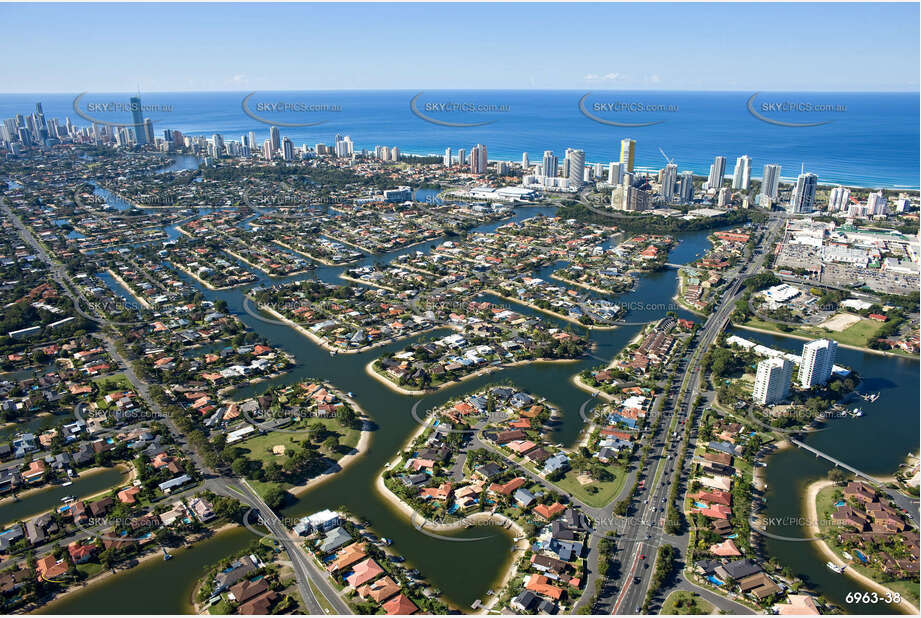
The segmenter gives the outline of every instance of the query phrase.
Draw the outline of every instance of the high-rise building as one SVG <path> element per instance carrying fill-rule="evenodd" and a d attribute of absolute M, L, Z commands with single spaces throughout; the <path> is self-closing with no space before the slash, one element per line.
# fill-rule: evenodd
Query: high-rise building
<path fill-rule="evenodd" d="M 887 200 L 881 191 L 868 194 L 867 207 L 867 212 L 868 216 L 885 215 L 886 211 Z"/>
<path fill-rule="evenodd" d="M 458 150 L 458 165 L 462 166 L 466 164 L 467 161 L 466 156 L 466 150 L 462 148 L 461 148 L 459 149 Z"/>
<path fill-rule="evenodd" d="M 904 193 L 900 193 L 897 198 L 895 204 L 895 211 L 900 214 L 903 214 L 909 212 L 911 208 L 911 204 L 910 197 Z"/>
<path fill-rule="evenodd" d="M 486 146 L 481 144 L 476 144 L 471 151 L 470 160 L 470 171 L 472 174 L 481 175 L 486 173 L 488 159 Z"/>
<path fill-rule="evenodd" d="M 753 400 L 760 405 L 766 405 L 782 401 L 788 397 L 793 371 L 793 363 L 783 357 L 773 357 L 758 362 L 753 391 Z"/>
<path fill-rule="evenodd" d="M 801 361 L 798 374 L 798 381 L 803 389 L 807 389 L 817 385 L 824 385 L 830 377 L 835 360 L 837 348 L 837 343 L 827 339 L 821 339 L 806 343 L 803 347 Z"/>
<path fill-rule="evenodd" d="M 527 152 L 523 152 L 522 157 L 522 167 L 525 171 L 529 168 L 530 164 L 528 154 Z"/>
<path fill-rule="evenodd" d="M 817 190 L 817 176 L 812 173 L 801 173 L 798 177 L 791 198 L 788 211 L 794 213 L 808 213 L 814 211 L 816 188 Z"/>
<path fill-rule="evenodd" d="M 776 200 L 779 193 L 779 185 L 781 166 L 776 164 L 766 164 L 763 169 L 761 190 L 762 194 L 767 196 L 772 200 Z"/>
<path fill-rule="evenodd" d="M 660 194 L 667 203 L 671 203 L 674 197 L 677 179 L 677 165 L 669 162 L 663 170 L 661 183 Z"/>
<path fill-rule="evenodd" d="M 283 159 L 286 161 L 290 161 L 294 159 L 294 147 L 293 143 L 291 139 L 286 136 L 282 141 L 282 147 Z"/>
<path fill-rule="evenodd" d="M 273 150 L 272 145 L 270 139 L 266 139 L 263 144 L 262 151 L 263 157 L 267 160 L 271 160 L 273 156 Z"/>
<path fill-rule="evenodd" d="M 708 189 L 712 189 L 718 191 L 722 184 L 725 173 L 726 163 L 726 158 L 723 156 L 716 156 L 713 163 L 710 167 L 708 179 Z"/>
<path fill-rule="evenodd" d="M 212 156 L 215 158 L 219 158 L 223 155 L 224 151 L 224 142 L 223 137 L 219 134 L 215 133 L 212 137 L 212 145 L 213 149 Z"/>
<path fill-rule="evenodd" d="M 849 203 L 850 192 L 848 188 L 839 186 L 831 189 L 829 196 L 828 208 L 826 209 L 830 212 L 834 212 L 846 210 Z"/>
<path fill-rule="evenodd" d="M 401 154 L 399 148 L 395 145 L 391 150 L 391 161 L 399 161 Z M 350 155 L 353 151 L 351 146 L 351 142 L 349 139 L 350 151 Z"/>
<path fill-rule="evenodd" d="M 751 166 L 751 159 L 747 154 L 737 158 L 733 176 L 732 189 L 739 190 L 748 191 L 750 186 Z"/>
<path fill-rule="evenodd" d="M 717 208 L 722 209 L 728 208 L 731 202 L 731 190 L 727 187 L 721 187 L 717 194 Z"/>
<path fill-rule="evenodd" d="M 585 154 L 583 150 L 571 149 L 567 149 L 567 158 L 569 161 L 569 172 L 568 176 L 570 180 L 570 185 L 577 188 L 582 186 L 584 178 L 585 162 Z"/>
<path fill-rule="evenodd" d="M 452 164 L 452 152 L 450 147 L 445 149 L 443 160 L 443 165 L 446 167 L 450 167 Z"/>
<path fill-rule="evenodd" d="M 555 177 L 558 172 L 558 159 L 551 150 L 546 150 L 543 155 L 541 170 L 541 175 L 547 177 Z"/>
<path fill-rule="evenodd" d="M 130 100 L 133 127 L 135 132 L 135 140 L 138 145 L 141 146 L 146 144 L 146 135 L 144 129 L 144 123 L 140 97 L 131 97 Z"/>
<path fill-rule="evenodd" d="M 625 167 L 625 171 L 629 172 L 633 172 L 635 155 L 635 140 L 627 138 L 621 140 L 620 159 L 620 163 Z"/>
<path fill-rule="evenodd" d="M 275 151 L 279 150 L 281 144 L 280 137 L 280 133 L 278 127 L 272 126 L 270 129 L 270 140 L 271 148 Z"/>
<path fill-rule="evenodd" d="M 155 141 L 153 124 L 151 118 L 146 118 L 144 122 L 144 127 L 145 143 L 153 144 Z"/>
<path fill-rule="evenodd" d="M 622 209 L 629 211 L 642 211 L 647 210 L 651 207 L 652 199 L 651 194 L 646 191 L 637 188 L 629 184 L 625 183 L 622 189 L 623 198 Z"/>
<path fill-rule="evenodd" d="M 248 134 L 248 144 L 251 150 L 255 150 L 258 148 L 258 144 L 255 132 L 251 130 Z"/>
<path fill-rule="evenodd" d="M 621 183 L 624 169 L 623 163 L 618 162 L 610 162 L 608 169 L 608 184 L 613 185 L 618 185 Z"/>
<path fill-rule="evenodd" d="M 683 204 L 690 203 L 693 199 L 694 188 L 693 175 L 692 171 L 685 171 L 680 174 L 679 186 L 677 191 L 679 202 Z"/>

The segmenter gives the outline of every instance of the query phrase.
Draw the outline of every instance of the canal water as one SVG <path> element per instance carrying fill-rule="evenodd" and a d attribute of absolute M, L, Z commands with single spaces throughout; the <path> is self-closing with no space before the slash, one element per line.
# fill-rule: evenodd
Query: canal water
<path fill-rule="evenodd" d="M 23 520 L 61 506 L 63 497 L 72 496 L 78 499 L 97 494 L 118 486 L 127 477 L 120 468 L 106 468 L 95 472 L 85 472 L 68 486 L 54 485 L 50 487 L 44 488 L 23 497 L 16 501 L 11 501 L 8 497 L 0 506 L 0 526 L 6 526 L 15 521 Z"/>
<path fill-rule="evenodd" d="M 42 607 L 36 614 L 104 614 L 108 615 L 137 613 L 150 614 L 193 614 L 193 595 L 195 588 L 207 568 L 248 547 L 255 537 L 243 528 L 233 528 L 219 533 L 188 548 L 169 550 L 173 558 L 167 562 L 156 556 L 131 569 L 106 578 Z"/>
<path fill-rule="evenodd" d="M 403 341 L 363 353 L 333 357 L 284 325 L 263 321 L 244 311 L 242 290 L 202 291 L 208 300 L 223 300 L 242 321 L 268 339 L 270 343 L 293 353 L 298 363 L 294 369 L 273 383 L 290 383 L 309 377 L 323 378 L 350 393 L 377 423 L 369 451 L 332 479 L 311 490 L 283 511 L 289 517 L 301 516 L 321 509 L 342 507 L 371 522 L 377 533 L 390 539 L 401 554 L 460 607 L 467 607 L 493 586 L 510 561 L 511 538 L 497 531 L 486 533 L 487 540 L 464 542 L 443 541 L 421 534 L 374 490 L 374 480 L 417 427 L 410 410 L 419 399 L 398 394 L 365 375 L 365 365 L 385 352 L 404 348 L 409 341 Z M 563 419 L 555 429 L 555 441 L 572 444 L 583 426 L 577 411 L 589 396 L 570 382 L 573 375 L 584 368 L 597 366 L 611 359 L 642 327 L 638 324 L 607 331 L 586 331 L 577 325 L 542 316 L 554 323 L 591 335 L 597 357 L 570 363 L 531 364 L 507 369 L 464 382 L 423 398 L 418 409 L 422 413 L 453 397 L 473 391 L 488 384 L 508 381 L 550 400 L 563 412 Z M 673 297 L 676 291 L 676 270 L 667 269 L 641 278 L 636 289 L 616 299 L 629 307 L 628 321 L 640 323 L 661 317 L 670 309 L 685 317 L 694 317 L 674 306 Z M 707 231 L 684 234 L 670 257 L 671 262 L 690 262 L 708 249 Z M 339 274 L 344 268 L 321 266 L 311 273 L 288 278 L 271 278 L 261 275 L 257 285 L 271 285 L 284 281 L 309 277 L 342 284 Z M 429 252 L 437 240 L 382 256 L 369 256 L 360 263 L 366 264 L 386 261 L 399 254 L 416 251 Z M 553 213 L 553 209 L 541 208 L 517 208 L 514 220 Z M 262 392 L 267 387 L 266 383 L 237 390 L 235 398 Z M 451 535 L 460 538 L 484 536 L 483 528 L 474 528 Z M 524 313 L 532 312 L 521 305 L 498 299 Z M 477 228 L 489 232 L 508 220 Z"/>
<path fill-rule="evenodd" d="M 804 442 L 856 468 L 879 478 L 891 477 L 910 451 L 917 452 L 919 429 L 919 365 L 917 360 L 897 357 L 887 357 L 839 347 L 836 363 L 856 370 L 863 378 L 860 393 L 881 393 L 877 402 L 857 401 L 854 405 L 863 409 L 864 417 L 835 419 L 825 424 L 826 430 L 807 434 Z M 764 514 L 770 521 L 789 524 L 769 527 L 768 532 L 793 538 L 809 537 L 799 524 L 807 518 L 803 503 L 806 487 L 814 481 L 826 479 L 833 464 L 801 449 L 792 447 L 780 451 L 768 458 L 764 479 L 768 486 Z M 869 591 L 851 578 L 831 572 L 825 565 L 827 561 L 813 543 L 766 538 L 764 546 L 766 555 L 775 556 L 816 590 L 849 613 L 871 614 L 896 613 L 895 607 L 884 604 L 847 604 L 846 593 Z M 801 354 L 803 341 L 783 336 L 737 329 L 733 333 L 773 348 Z"/>
<path fill-rule="evenodd" d="M 284 278 L 271 278 L 249 267 L 260 280 L 248 288 L 220 291 L 207 290 L 180 272 L 176 274 L 199 289 L 207 300 L 225 300 L 233 313 L 272 344 L 294 354 L 297 363 L 292 371 L 272 382 L 245 387 L 234 393 L 235 398 L 260 393 L 271 385 L 286 384 L 311 377 L 327 380 L 349 393 L 377 424 L 369 451 L 330 480 L 316 487 L 284 509 L 284 516 L 295 517 L 326 508 L 343 508 L 370 522 L 378 534 L 393 540 L 394 548 L 459 607 L 467 607 L 493 586 L 509 564 L 511 539 L 501 531 L 488 531 L 489 539 L 464 542 L 438 540 L 422 534 L 375 491 L 374 480 L 417 427 L 410 410 L 419 399 L 398 394 L 366 375 L 365 365 L 385 352 L 404 348 L 412 339 L 358 354 L 341 354 L 333 357 L 285 325 L 257 317 L 244 310 L 245 290 L 309 277 L 340 284 L 343 267 L 318 266 L 313 272 Z M 590 336 L 595 356 L 572 363 L 534 364 L 511 368 L 473 379 L 421 398 L 419 416 L 446 400 L 494 383 L 509 382 L 550 400 L 562 411 L 562 419 L 554 429 L 554 440 L 572 445 L 583 426 L 578 410 L 589 397 L 571 383 L 572 376 L 585 368 L 600 365 L 615 356 L 642 327 L 640 323 L 660 318 L 669 310 L 699 322 L 699 318 L 675 306 L 673 298 L 677 290 L 676 270 L 669 269 L 641 277 L 634 291 L 610 297 L 628 308 L 627 324 L 610 331 L 586 331 L 579 326 L 540 314 L 542 318 Z M 831 431 L 815 434 L 816 446 L 872 473 L 891 474 L 908 450 L 917 446 L 918 365 L 908 361 L 839 350 L 839 361 L 856 369 L 866 378 L 865 389 L 884 392 L 877 404 L 865 404 L 866 418 L 843 421 Z M 795 449 L 775 454 L 767 469 L 769 514 L 800 514 L 800 497 L 804 484 L 826 475 L 825 464 Z M 782 543 L 767 549 L 833 601 L 840 603 L 846 588 L 857 589 L 826 569 L 809 543 Z M 707 231 L 678 234 L 680 242 L 669 254 L 669 263 L 683 264 L 696 260 L 710 247 Z M 90 590 L 82 594 L 80 605 L 60 605 L 58 612 L 81 613 L 107 606 L 106 595 Z M 739 335 L 797 352 L 802 345 L 794 340 L 744 331 Z M 358 265 L 385 262 L 398 255 L 418 251 L 428 253 L 436 241 L 378 256 L 366 256 Z M 514 221 L 542 214 L 553 215 L 555 208 L 516 208 Z M 483 527 L 449 534 L 459 540 L 484 535 Z M 898 439 L 884 439 L 871 444 L 864 438 L 888 437 L 887 427 L 899 426 Z M 502 299 L 495 299 L 523 313 L 533 313 L 530 309 Z M 150 572 L 151 581 L 158 582 L 169 576 L 163 571 Z M 488 232 L 509 221 L 505 220 L 476 228 Z M 215 561 L 203 552 L 197 561 L 200 566 Z M 181 599 L 157 600 L 177 608 Z M 188 552 L 189 560 L 198 555 L 197 548 Z M 801 486 L 790 479 L 802 479 Z M 546 277 L 553 268 L 541 272 Z"/>

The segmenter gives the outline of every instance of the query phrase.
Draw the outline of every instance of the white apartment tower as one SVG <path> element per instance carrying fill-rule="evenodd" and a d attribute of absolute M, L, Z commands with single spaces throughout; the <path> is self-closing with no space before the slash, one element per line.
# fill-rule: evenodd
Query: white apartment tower
<path fill-rule="evenodd" d="M 747 154 L 737 158 L 733 178 L 732 189 L 739 190 L 748 191 L 750 186 L 751 166 L 751 159 Z"/>
<path fill-rule="evenodd" d="M 784 358 L 776 357 L 763 360 L 758 363 L 753 392 L 753 400 L 760 405 L 767 405 L 781 401 L 788 397 L 793 371 L 793 363 Z"/>
<path fill-rule="evenodd" d="M 798 380 L 802 388 L 807 389 L 813 386 L 825 384 L 829 380 L 836 355 L 837 343 L 827 339 L 819 339 L 803 345 L 802 358 L 799 369 Z"/>

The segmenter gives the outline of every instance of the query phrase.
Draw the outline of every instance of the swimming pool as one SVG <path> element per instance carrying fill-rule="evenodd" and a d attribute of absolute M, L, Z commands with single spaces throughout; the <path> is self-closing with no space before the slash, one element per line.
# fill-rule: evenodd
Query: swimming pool
<path fill-rule="evenodd" d="M 833 505 L 836 507 L 839 507 L 847 505 L 846 504 L 846 502 L 842 500 L 842 501 L 837 502 Z"/>
<path fill-rule="evenodd" d="M 724 582 L 720 580 L 714 576 L 710 575 L 709 574 L 706 578 L 706 579 L 715 585 L 720 587 L 724 585 Z"/>
<path fill-rule="evenodd" d="M 704 509 L 708 508 L 708 505 L 704 503 L 698 501 L 694 501 L 693 503 L 696 508 L 699 508 Z"/>

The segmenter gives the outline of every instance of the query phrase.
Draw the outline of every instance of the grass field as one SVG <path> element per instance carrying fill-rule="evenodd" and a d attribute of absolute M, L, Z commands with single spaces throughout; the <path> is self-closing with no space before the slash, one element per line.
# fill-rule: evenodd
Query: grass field
<path fill-rule="evenodd" d="M 858 322 L 842 331 L 838 332 L 811 326 L 792 327 L 791 331 L 783 331 L 775 323 L 752 318 L 744 323 L 744 326 L 772 331 L 777 333 L 807 337 L 812 339 L 825 338 L 834 340 L 842 344 L 865 348 L 870 341 L 874 339 L 882 324 L 872 320 L 863 318 Z"/>
<path fill-rule="evenodd" d="M 285 427 L 286 431 L 276 431 L 254 437 L 237 444 L 247 451 L 248 458 L 252 460 L 261 460 L 264 465 L 271 461 L 282 462 L 291 452 L 300 448 L 299 444 L 309 439 L 306 430 L 307 425 L 318 423 L 324 425 L 329 432 L 336 434 L 339 438 L 339 447 L 335 453 L 327 452 L 324 446 L 320 446 L 321 450 L 332 459 L 338 460 L 356 446 L 360 437 L 360 431 L 352 428 L 344 429 L 336 419 L 323 419 L 311 418 Z M 272 448 L 278 444 L 286 447 L 287 453 L 282 456 L 277 456 L 272 452 Z M 288 433 L 299 429 L 304 429 L 304 433 Z"/>
<path fill-rule="evenodd" d="M 119 391 L 134 390 L 126 375 L 122 373 L 118 373 L 113 375 L 98 377 L 93 380 L 98 386 L 100 390 L 104 395 L 114 391 Z"/>
<path fill-rule="evenodd" d="M 684 591 L 673 591 L 666 599 L 660 612 L 661 615 L 702 615 L 714 613 L 714 606 L 695 593 Z"/>
<path fill-rule="evenodd" d="M 578 472 L 574 470 L 568 471 L 564 477 L 555 484 L 589 506 L 596 507 L 603 507 L 617 497 L 624 485 L 626 474 L 624 468 L 620 466 L 609 466 L 608 468 L 615 477 L 612 481 L 604 482 L 596 481 L 584 486 L 577 480 Z M 593 494 L 588 491 L 588 487 L 597 487 L 599 491 Z"/>

